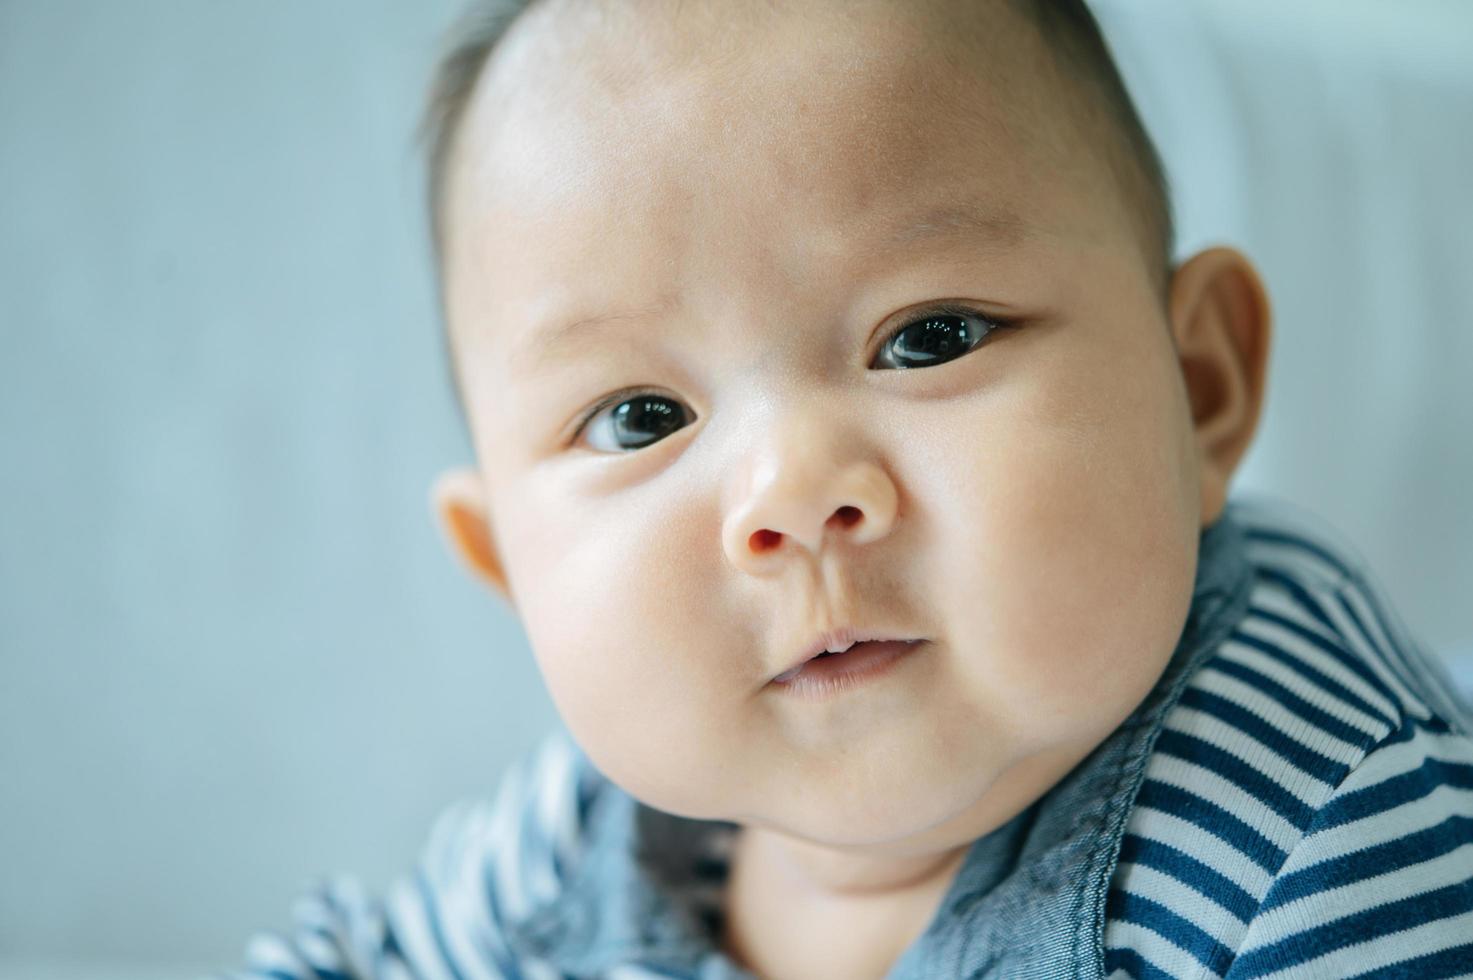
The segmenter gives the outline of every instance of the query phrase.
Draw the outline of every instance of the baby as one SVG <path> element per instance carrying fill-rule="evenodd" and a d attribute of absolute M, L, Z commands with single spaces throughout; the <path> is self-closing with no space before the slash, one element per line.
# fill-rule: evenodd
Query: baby
<path fill-rule="evenodd" d="M 451 808 L 434 829 L 420 869 L 377 902 L 343 879 L 307 897 L 291 935 L 260 935 L 247 950 L 253 977 L 791 978 L 1473 976 L 1473 713 L 1398 620 L 1354 553 L 1309 519 L 1227 493 L 1261 414 L 1270 330 L 1266 293 L 1247 258 L 1219 247 L 1174 263 L 1165 178 L 1090 14 L 1079 0 L 504 0 L 486 2 L 442 67 L 431 115 L 433 225 L 454 375 L 479 465 L 444 475 L 434 497 L 453 546 L 519 617 L 565 727 L 512 769 L 494 800 Z"/>

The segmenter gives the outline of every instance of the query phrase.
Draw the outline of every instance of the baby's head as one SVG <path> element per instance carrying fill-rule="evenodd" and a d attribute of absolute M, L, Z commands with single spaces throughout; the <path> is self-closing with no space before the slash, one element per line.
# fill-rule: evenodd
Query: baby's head
<path fill-rule="evenodd" d="M 1268 332 L 1266 298 L 1248 261 L 1222 248 L 1170 265 L 1170 221 L 1159 167 L 1084 7 L 1059 0 L 670 0 L 542 0 L 477 34 L 444 66 L 434 114 L 436 237 L 452 357 L 478 465 L 442 477 L 434 497 L 453 542 L 519 616 L 554 701 L 574 737 L 604 773 L 646 803 L 683 816 L 729 820 L 846 853 L 919 854 L 969 841 L 1005 822 L 1058 781 L 1125 718 L 1155 683 L 1178 641 L 1190 606 L 1200 530 L 1216 518 L 1260 414 Z M 833 632 L 918 641 L 904 648 L 867 647 L 790 671 Z"/>

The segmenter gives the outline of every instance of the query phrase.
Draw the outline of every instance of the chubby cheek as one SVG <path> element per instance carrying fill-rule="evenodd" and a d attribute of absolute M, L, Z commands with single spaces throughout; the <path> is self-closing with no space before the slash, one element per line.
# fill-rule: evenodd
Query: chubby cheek
<path fill-rule="evenodd" d="M 722 758 L 721 733 L 731 728 L 722 721 L 736 699 L 741 650 L 713 624 L 709 590 L 700 588 L 701 571 L 689 557 L 696 546 L 680 537 L 691 523 L 667 512 L 652 526 L 628 516 L 593 515 L 587 505 L 562 508 L 564 514 L 582 513 L 595 527 L 528 514 L 521 526 L 551 528 L 523 548 L 509 547 L 509 566 L 516 567 L 518 609 L 549 693 L 571 734 L 600 770 L 632 795 L 670 812 L 689 813 L 712 800 L 710 759 Z"/>
<path fill-rule="evenodd" d="M 1024 388 L 1009 409 L 1013 423 L 999 426 L 985 453 L 972 454 L 966 485 L 976 488 L 970 520 L 958 522 L 959 546 L 947 551 L 952 581 L 971 581 L 974 601 L 960 605 L 951 625 L 958 644 L 958 668 L 1018 737 L 1021 752 L 1075 740 L 1096 742 L 1128 715 L 1160 675 L 1184 624 L 1193 585 L 1198 531 L 1189 450 L 1170 383 L 1121 386 L 1120 378 L 1141 379 L 1141 364 L 1113 372 L 1096 360 L 1092 370 L 1068 371 L 1046 383 Z"/>

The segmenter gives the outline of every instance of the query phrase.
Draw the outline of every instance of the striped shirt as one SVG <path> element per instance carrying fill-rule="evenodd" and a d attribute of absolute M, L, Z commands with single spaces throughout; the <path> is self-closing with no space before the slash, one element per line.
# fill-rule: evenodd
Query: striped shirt
<path fill-rule="evenodd" d="M 1199 585 L 1181 645 L 1155 690 L 1090 759 L 1022 814 L 976 843 L 935 920 L 890 973 L 890 977 L 1473 977 L 1473 712 L 1442 668 L 1408 633 L 1363 564 L 1330 528 L 1268 500 L 1234 498 L 1222 521 L 1204 533 Z M 314 978 L 726 978 L 749 977 L 715 947 L 733 825 L 676 818 L 641 805 L 603 778 L 560 728 L 509 770 L 493 798 L 454 805 L 437 820 L 418 868 L 377 899 L 348 877 L 322 882 L 299 900 L 290 932 L 259 934 L 248 945 L 246 978 Z"/>

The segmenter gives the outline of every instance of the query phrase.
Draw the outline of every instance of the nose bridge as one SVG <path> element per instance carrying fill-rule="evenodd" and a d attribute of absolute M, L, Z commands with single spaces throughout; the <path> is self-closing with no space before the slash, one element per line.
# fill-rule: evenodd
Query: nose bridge
<path fill-rule="evenodd" d="M 765 400 L 770 410 L 760 423 L 760 432 L 744 449 L 746 460 L 734 469 L 722 531 L 724 551 L 736 566 L 756 572 L 797 547 L 816 557 L 831 536 L 845 536 L 853 545 L 873 541 L 889 532 L 896 515 L 899 492 L 867 440 L 859 437 L 839 406 L 819 390 L 800 398 L 782 397 Z"/>

